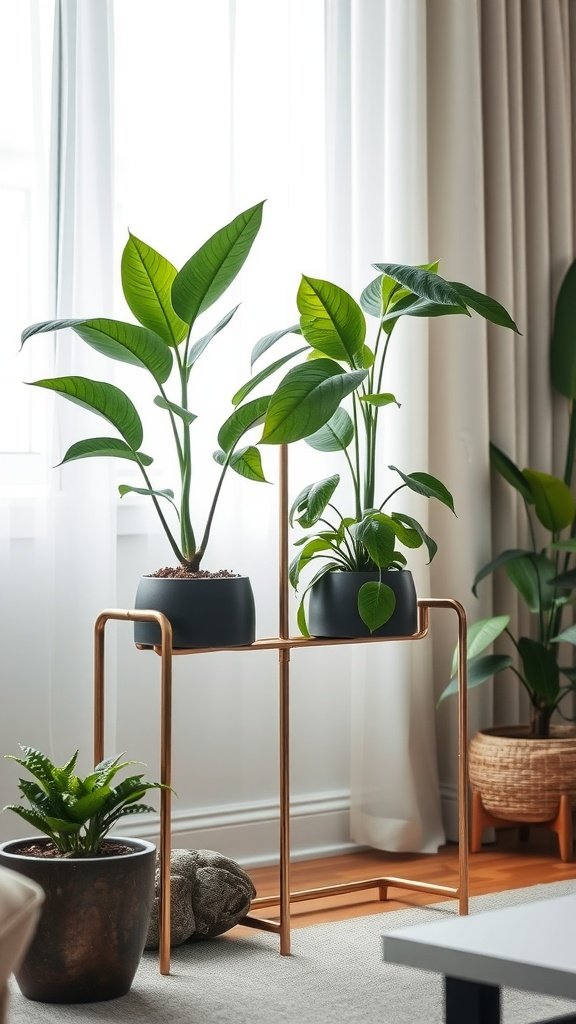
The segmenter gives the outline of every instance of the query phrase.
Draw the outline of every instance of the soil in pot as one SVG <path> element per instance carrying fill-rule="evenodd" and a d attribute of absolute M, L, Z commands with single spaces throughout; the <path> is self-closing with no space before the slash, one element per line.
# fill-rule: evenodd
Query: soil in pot
<path fill-rule="evenodd" d="M 104 856 L 71 858 L 53 855 L 49 840 L 40 838 L 14 841 L 0 845 L 0 864 L 35 880 L 44 890 L 45 902 L 37 930 L 23 962 L 14 974 L 23 995 L 32 1000 L 55 1003 L 81 1003 L 108 1000 L 124 995 L 129 991 L 144 948 L 154 893 L 156 850 L 152 843 L 120 837 L 105 842 L 115 844 Z M 28 849 L 36 850 L 32 856 L 21 852 Z"/>

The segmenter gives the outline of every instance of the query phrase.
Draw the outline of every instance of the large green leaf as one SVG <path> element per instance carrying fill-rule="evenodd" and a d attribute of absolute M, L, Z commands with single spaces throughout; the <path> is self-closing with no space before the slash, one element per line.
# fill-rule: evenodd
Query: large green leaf
<path fill-rule="evenodd" d="M 232 450 L 243 435 L 252 427 L 262 422 L 270 401 L 270 396 L 264 396 L 253 400 L 237 408 L 230 416 L 221 427 L 218 434 L 218 442 L 223 450 L 227 453 Z"/>
<path fill-rule="evenodd" d="M 384 407 L 391 404 L 395 404 L 400 408 L 400 404 L 392 393 L 379 393 L 377 394 L 368 394 L 359 396 L 361 401 L 377 407 Z"/>
<path fill-rule="evenodd" d="M 551 638 L 551 642 L 556 643 L 569 643 L 576 646 L 576 625 L 572 625 L 555 637 Z"/>
<path fill-rule="evenodd" d="M 21 349 L 29 337 L 41 333 L 51 333 L 58 330 L 69 328 L 73 328 L 77 325 L 85 322 L 85 318 L 69 318 L 65 319 L 58 319 L 40 322 L 31 325 L 24 329 L 21 334 Z"/>
<path fill-rule="evenodd" d="M 410 549 L 415 549 L 421 547 L 423 543 L 423 538 L 421 532 L 402 522 L 396 517 L 387 515 L 384 513 L 378 512 L 372 514 L 372 518 L 387 525 L 393 530 L 396 537 L 402 544 Z"/>
<path fill-rule="evenodd" d="M 555 653 L 536 640 L 522 636 L 518 642 L 518 649 L 523 664 L 525 680 L 531 692 L 539 697 L 549 705 L 554 704 L 559 692 L 559 670 L 556 660 Z"/>
<path fill-rule="evenodd" d="M 570 569 L 552 578 L 550 582 L 553 586 L 559 589 L 571 590 L 576 587 L 576 569 Z"/>
<path fill-rule="evenodd" d="M 305 438 L 306 443 L 315 449 L 324 452 L 342 451 L 348 447 L 354 438 L 354 428 L 352 420 L 347 411 L 339 407 L 328 422 L 313 434 Z"/>
<path fill-rule="evenodd" d="M 367 285 L 362 292 L 360 298 L 360 304 L 363 310 L 370 315 L 380 319 L 383 314 L 383 306 L 382 285 L 383 275 L 380 274 Z"/>
<path fill-rule="evenodd" d="M 248 446 L 234 452 L 231 456 L 227 456 L 222 450 L 215 451 L 213 455 L 214 459 L 218 464 L 224 465 L 228 459 L 229 466 L 241 476 L 259 482 L 267 482 L 263 471 L 260 452 L 255 446 Z"/>
<path fill-rule="evenodd" d="M 114 426 L 132 449 L 136 452 L 142 443 L 143 435 L 142 423 L 136 409 L 131 401 L 119 388 L 105 382 L 95 381 L 79 376 L 67 376 L 34 381 L 32 385 L 58 393 L 72 402 L 100 415 Z"/>
<path fill-rule="evenodd" d="M 118 321 L 102 319 L 88 320 L 74 327 L 74 331 L 93 348 L 103 354 L 120 361 L 134 363 L 148 369 L 158 383 L 163 384 L 170 375 L 172 368 L 172 353 L 160 337 L 144 327 Z"/>
<path fill-rule="evenodd" d="M 396 604 L 396 598 L 393 590 L 387 585 L 377 581 L 370 581 L 362 585 L 358 592 L 358 611 L 361 618 L 371 633 L 372 633 L 386 623 L 393 615 Z"/>
<path fill-rule="evenodd" d="M 499 302 L 488 295 L 459 282 L 450 282 L 452 286 L 460 296 L 463 302 L 485 319 L 497 325 L 502 326 L 519 334 L 521 334 L 516 324 L 505 308 Z"/>
<path fill-rule="evenodd" d="M 358 370 L 345 373 L 337 363 L 325 358 L 311 361 L 290 370 L 273 395 L 267 413 L 261 442 L 269 444 L 284 444 L 308 437 L 328 421 L 337 409 L 344 397 L 354 391 L 367 376 L 367 370 Z"/>
<path fill-rule="evenodd" d="M 281 339 L 285 336 L 290 333 L 301 335 L 300 324 L 295 324 L 287 328 L 276 331 L 266 335 L 257 342 L 252 351 L 251 356 L 251 368 L 257 360 L 257 359 L 267 351 Z"/>
<path fill-rule="evenodd" d="M 332 550 L 333 546 L 331 542 L 321 537 L 315 537 L 308 541 L 299 553 L 295 557 L 290 564 L 289 571 L 289 577 L 292 588 L 297 589 L 301 572 L 313 559 L 317 555 L 321 552 Z"/>
<path fill-rule="evenodd" d="M 98 437 L 82 440 L 71 445 L 62 459 L 60 465 L 84 458 L 93 457 L 112 457 L 121 458 L 147 466 L 153 462 L 152 458 L 142 452 L 136 452 L 120 438 Z"/>
<path fill-rule="evenodd" d="M 118 487 L 118 491 L 121 498 L 130 493 L 133 493 L 144 496 L 152 496 L 152 495 L 166 499 L 171 503 L 179 516 L 179 512 L 174 500 L 174 492 L 170 489 L 163 489 L 159 490 L 151 488 L 138 487 L 121 483 Z"/>
<path fill-rule="evenodd" d="M 381 273 L 362 292 L 360 303 L 365 312 L 380 319 L 388 305 L 393 294 L 395 300 L 399 300 L 401 293 L 406 289 L 399 289 L 397 281 L 391 277 Z M 416 268 L 434 273 L 438 271 L 438 260 L 431 263 L 420 265 Z M 404 296 L 408 299 L 407 306 L 417 301 L 411 293 Z M 457 312 L 465 312 L 459 308 Z M 443 314 L 447 311 L 444 307 Z"/>
<path fill-rule="evenodd" d="M 197 419 L 197 415 L 193 413 L 189 410 L 176 403 L 169 401 L 160 395 L 154 397 L 154 404 L 163 409 L 171 412 L 183 420 L 183 422 L 189 425 L 195 420 Z"/>
<path fill-rule="evenodd" d="M 550 344 L 550 369 L 552 384 L 558 391 L 569 399 L 576 400 L 576 320 L 575 316 L 576 304 L 576 259 L 568 269 L 562 282 L 555 307 L 553 329 Z"/>
<path fill-rule="evenodd" d="M 361 309 L 352 297 L 344 290 L 328 281 L 303 276 L 297 293 L 297 303 L 300 314 L 300 324 L 302 333 L 310 345 L 333 359 L 347 362 L 351 367 L 358 366 L 357 358 L 362 351 L 366 332 L 366 323 Z"/>
<path fill-rule="evenodd" d="M 223 317 L 209 332 L 199 339 L 190 347 L 186 361 L 189 372 L 213 338 L 225 328 L 239 308 L 239 303 Z"/>
<path fill-rule="evenodd" d="M 436 478 L 429 474 L 421 472 L 417 472 L 409 474 L 405 474 L 396 467 L 390 464 L 389 468 L 398 473 L 410 490 L 426 497 L 434 497 L 454 512 L 454 506 L 452 496 L 445 486 Z"/>
<path fill-rule="evenodd" d="M 427 533 L 418 521 L 411 517 L 400 513 L 391 513 L 391 518 L 407 526 L 419 534 L 428 551 L 429 560 L 428 564 L 432 561 L 438 549 L 436 542 Z"/>
<path fill-rule="evenodd" d="M 471 689 L 488 681 L 497 673 L 511 666 L 513 662 L 511 656 L 498 654 L 476 656 L 469 661 L 467 667 L 467 690 Z M 439 697 L 438 704 L 447 697 L 458 692 L 458 682 L 457 677 L 453 676 L 448 685 Z"/>
<path fill-rule="evenodd" d="M 308 529 L 316 523 L 322 515 L 330 500 L 340 480 L 339 474 L 334 475 L 311 484 L 302 489 L 294 501 L 289 513 L 289 521 L 292 526 L 295 517 L 298 512 L 297 520 L 304 529 Z"/>
<path fill-rule="evenodd" d="M 456 288 L 438 274 L 418 267 L 393 264 L 372 264 L 375 268 L 401 284 L 413 293 L 421 298 L 443 305 L 459 307 L 463 313 L 468 313 L 467 308 Z"/>
<path fill-rule="evenodd" d="M 483 579 L 511 561 L 516 560 L 531 554 L 532 553 L 524 549 L 507 549 L 494 559 L 484 565 L 478 572 L 473 582 L 472 589 L 473 594 L 477 597 L 477 587 L 479 583 Z"/>
<path fill-rule="evenodd" d="M 245 399 L 260 383 L 268 378 L 282 366 L 308 349 L 306 345 L 281 357 L 265 368 L 245 383 L 235 394 L 232 399 L 232 404 L 237 405 Z"/>
<path fill-rule="evenodd" d="M 385 521 L 385 517 L 379 517 L 367 515 L 356 527 L 354 531 L 354 539 L 363 545 L 373 562 L 381 569 L 387 568 L 393 560 L 396 537 L 395 529 L 389 523 Z"/>
<path fill-rule="evenodd" d="M 461 305 L 457 306 L 439 303 L 426 299 L 418 298 L 411 294 L 406 294 L 392 304 L 389 310 L 383 318 L 385 329 L 389 332 L 389 324 L 401 316 L 408 316 L 424 318 L 432 318 L 449 315 L 463 315 L 468 312 Z"/>
<path fill-rule="evenodd" d="M 520 593 L 531 612 L 537 613 L 543 610 L 548 610 L 553 606 L 554 592 L 551 585 L 555 572 L 555 568 L 552 562 L 543 554 L 527 554 L 515 560 L 508 561 L 505 566 L 506 573 L 510 581 Z"/>
<path fill-rule="evenodd" d="M 216 232 L 187 262 L 177 275 L 172 286 L 172 304 L 179 317 L 191 326 L 195 321 L 198 315 L 219 299 L 238 274 L 248 255 L 261 225 L 263 203 L 259 203 L 235 217 L 231 222 Z"/>
<path fill-rule="evenodd" d="M 510 621 L 510 616 L 502 615 L 478 620 L 470 625 L 467 632 L 467 655 L 468 659 L 475 657 L 481 653 L 497 639 L 507 627 Z M 451 674 L 455 673 L 457 665 L 457 648 L 453 654 Z"/>
<path fill-rule="evenodd" d="M 494 444 L 490 442 L 489 448 L 491 464 L 496 471 L 521 494 L 525 501 L 531 504 L 534 502 L 534 497 L 531 489 L 527 481 L 522 472 L 505 453 Z"/>
<path fill-rule="evenodd" d="M 22 344 L 26 338 L 38 333 L 45 333 L 70 326 L 80 338 L 101 354 L 113 359 L 148 369 L 158 383 L 164 383 L 169 377 L 172 367 L 172 353 L 160 337 L 144 327 L 120 321 L 102 318 L 46 321 L 29 327 L 22 335 Z"/>
<path fill-rule="evenodd" d="M 570 489 L 563 480 L 554 476 L 527 468 L 522 473 L 528 483 L 533 496 L 537 517 L 546 528 L 553 532 L 559 532 L 572 523 L 576 510 L 576 504 Z"/>
<path fill-rule="evenodd" d="M 121 263 L 121 275 L 123 291 L 127 304 L 140 323 L 161 337 L 167 344 L 175 346 L 186 337 L 188 329 L 186 323 L 178 317 L 172 306 L 171 287 L 178 271 L 169 261 L 154 249 L 131 233 L 123 251 Z"/>

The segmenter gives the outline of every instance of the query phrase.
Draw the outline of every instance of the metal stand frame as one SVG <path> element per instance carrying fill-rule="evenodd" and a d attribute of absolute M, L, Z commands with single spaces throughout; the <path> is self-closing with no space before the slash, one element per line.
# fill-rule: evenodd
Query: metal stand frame
<path fill-rule="evenodd" d="M 290 903 L 367 889 L 378 889 L 379 900 L 386 900 L 388 887 L 400 888 L 457 898 L 460 914 L 468 914 L 468 820 L 467 687 L 466 655 L 467 631 L 466 613 L 462 605 L 454 599 L 427 599 L 418 601 L 418 631 L 411 636 L 340 639 L 290 637 L 288 622 L 288 580 L 287 451 L 283 446 L 280 451 L 279 584 L 279 637 L 257 640 L 250 646 L 225 649 L 248 652 L 278 650 L 279 713 L 280 887 L 279 896 L 254 899 L 252 909 L 279 906 L 279 921 L 248 916 L 241 921 L 244 925 L 277 933 L 280 939 L 280 954 L 290 955 Z M 289 729 L 290 651 L 319 646 L 415 641 L 425 638 L 429 631 L 429 613 L 430 609 L 451 609 L 458 617 L 458 736 L 459 884 L 455 888 L 402 878 L 385 876 L 290 893 L 290 744 Z M 161 782 L 170 787 L 172 778 L 172 656 L 210 653 L 221 648 L 172 649 L 172 628 L 168 619 L 158 611 L 110 609 L 99 613 L 94 630 L 94 763 L 104 758 L 105 664 L 105 627 L 108 620 L 156 621 L 161 629 L 161 644 L 153 649 L 161 658 L 160 727 L 160 760 Z M 171 842 L 171 789 L 161 790 L 160 833 L 159 952 L 161 974 L 170 974 L 170 864 Z"/>

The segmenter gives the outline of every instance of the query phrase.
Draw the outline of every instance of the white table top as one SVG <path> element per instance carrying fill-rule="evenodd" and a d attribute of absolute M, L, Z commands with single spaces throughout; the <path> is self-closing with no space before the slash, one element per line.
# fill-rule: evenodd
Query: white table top
<path fill-rule="evenodd" d="M 444 918 L 440 921 L 405 928 L 383 934 L 383 956 L 385 961 L 437 972 L 454 977 L 572 999 L 576 999 L 576 894 L 496 910 L 474 913 L 466 917 Z"/>

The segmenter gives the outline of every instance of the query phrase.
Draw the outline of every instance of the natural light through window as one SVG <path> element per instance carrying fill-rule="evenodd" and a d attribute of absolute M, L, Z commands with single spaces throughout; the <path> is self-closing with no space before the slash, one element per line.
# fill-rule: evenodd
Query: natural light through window
<path fill-rule="evenodd" d="M 39 361 L 32 353 L 19 353 L 20 332 L 32 318 L 38 319 L 48 311 L 48 272 L 47 247 L 49 114 L 53 4 L 44 0 L 22 0 L 17 4 L 0 0 L 0 94 L 4 98 L 0 108 L 0 222 L 4 242 L 0 249 L 0 279 L 2 283 L 2 336 L 3 372 L 0 378 L 0 457 L 2 461 L 2 483 L 32 482 L 36 469 L 33 456 L 43 441 L 39 406 L 35 411 L 23 382 L 34 370 Z"/>

